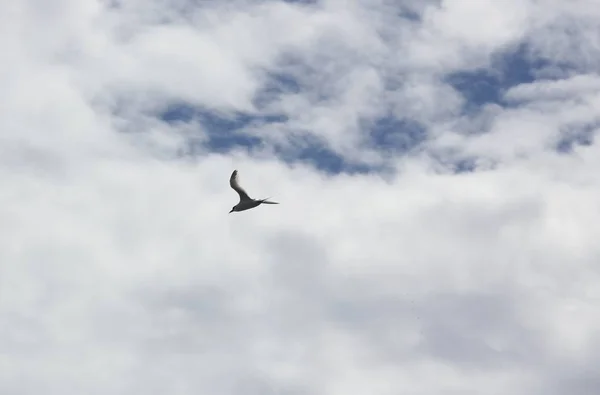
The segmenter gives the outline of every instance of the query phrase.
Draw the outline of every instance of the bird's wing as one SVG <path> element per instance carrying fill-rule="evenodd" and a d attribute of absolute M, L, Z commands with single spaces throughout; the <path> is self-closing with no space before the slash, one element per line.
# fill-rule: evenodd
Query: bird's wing
<path fill-rule="evenodd" d="M 239 195 L 240 196 L 240 200 L 251 200 L 247 193 L 240 187 L 238 179 L 238 171 L 234 170 L 230 178 L 230 184 L 231 188 L 235 190 Z"/>

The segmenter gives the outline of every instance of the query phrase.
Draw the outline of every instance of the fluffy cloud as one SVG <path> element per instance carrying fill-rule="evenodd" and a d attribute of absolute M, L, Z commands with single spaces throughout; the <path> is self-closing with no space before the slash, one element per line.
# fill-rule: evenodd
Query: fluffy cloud
<path fill-rule="evenodd" d="M 0 203 L 0 392 L 8 394 L 398 394 L 591 394 L 600 391 L 598 377 L 600 316 L 598 306 L 600 210 L 600 149 L 594 138 L 599 124 L 600 86 L 597 71 L 599 21 L 591 1 L 467 1 L 165 1 L 26 1 L 0 4 L 3 54 L 0 77 Z M 271 196 L 282 204 L 228 215 L 237 198 L 226 182 L 235 167 L 251 196 Z M 242 138 L 260 141 L 241 144 Z"/>

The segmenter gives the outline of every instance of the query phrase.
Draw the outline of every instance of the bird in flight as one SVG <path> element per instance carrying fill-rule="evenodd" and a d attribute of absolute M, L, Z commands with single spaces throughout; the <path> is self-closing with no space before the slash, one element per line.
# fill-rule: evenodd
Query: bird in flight
<path fill-rule="evenodd" d="M 240 199 L 239 203 L 233 207 L 229 213 L 236 211 L 242 211 L 250 209 L 256 207 L 262 203 L 267 204 L 280 204 L 266 200 L 269 198 L 256 200 L 249 197 L 247 193 L 243 190 L 239 184 L 238 179 L 238 171 L 234 170 L 230 178 L 230 184 L 231 188 L 235 190 L 239 194 Z"/>

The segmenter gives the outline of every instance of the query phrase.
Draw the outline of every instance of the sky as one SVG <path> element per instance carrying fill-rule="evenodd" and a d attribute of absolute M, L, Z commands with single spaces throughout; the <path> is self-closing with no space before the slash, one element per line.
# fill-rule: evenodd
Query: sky
<path fill-rule="evenodd" d="M 596 138 L 600 123 L 600 9 L 598 0 L 323 0 L 307 1 L 249 0 L 8 0 L 0 2 L 0 233 L 0 393 L 8 395 L 364 395 L 593 395 L 600 393 L 600 148 Z M 234 168 L 251 197 L 270 197 L 281 204 L 228 214 L 239 198 L 227 183 Z"/>

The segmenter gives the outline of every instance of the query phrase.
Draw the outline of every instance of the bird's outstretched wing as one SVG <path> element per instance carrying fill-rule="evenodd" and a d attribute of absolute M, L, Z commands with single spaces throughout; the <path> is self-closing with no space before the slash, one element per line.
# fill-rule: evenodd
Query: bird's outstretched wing
<path fill-rule="evenodd" d="M 239 195 L 240 196 L 240 200 L 251 200 L 247 193 L 243 190 L 239 184 L 238 179 L 238 171 L 234 170 L 230 178 L 230 184 L 231 188 L 235 190 Z"/>

